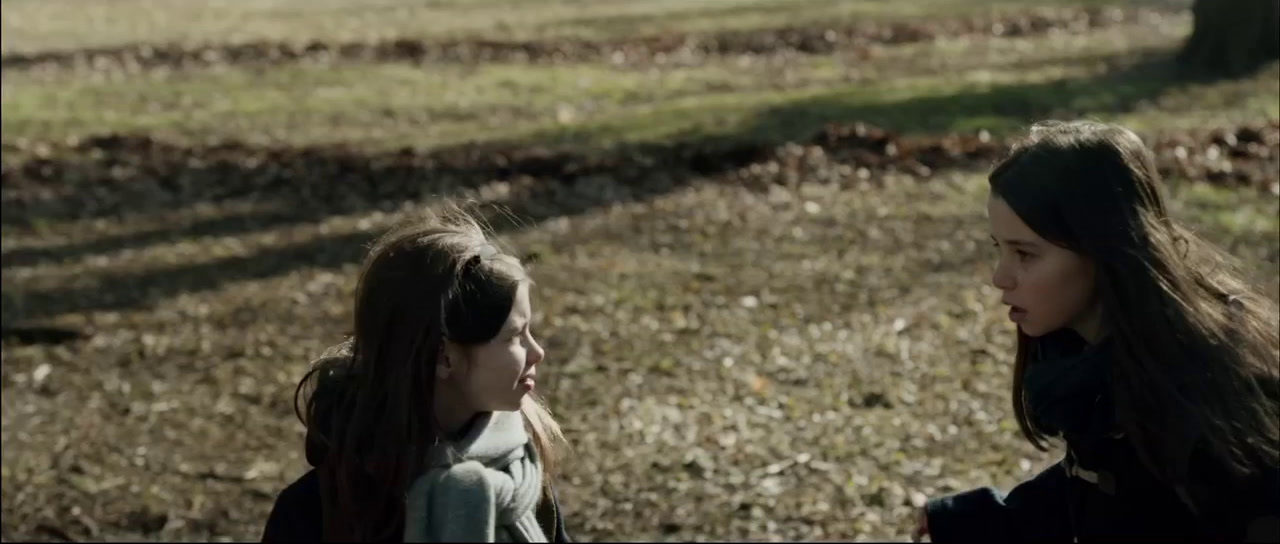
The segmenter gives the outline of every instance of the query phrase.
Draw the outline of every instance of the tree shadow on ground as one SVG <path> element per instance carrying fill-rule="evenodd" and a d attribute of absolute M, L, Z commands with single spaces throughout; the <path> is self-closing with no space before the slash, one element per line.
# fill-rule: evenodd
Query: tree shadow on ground
<path fill-rule="evenodd" d="M 512 216 L 496 216 L 492 226 L 500 232 L 535 226 L 541 222 L 623 202 L 648 200 L 701 179 L 763 159 L 781 142 L 810 139 L 824 124 L 864 120 L 906 134 L 1013 128 L 1042 118 L 1123 113 L 1182 83 L 1170 66 L 1168 51 L 1115 57 L 1113 68 L 1098 76 L 1033 83 L 998 85 L 949 94 L 870 103 L 850 100 L 836 92 L 765 109 L 733 134 L 689 136 L 660 143 L 628 145 L 605 151 L 476 145 L 416 154 L 406 151 L 371 154 L 342 148 L 262 149 L 233 143 L 200 151 L 148 140 L 139 143 L 111 136 L 88 147 L 5 167 L 1 221 L 8 228 L 62 221 L 147 215 L 221 202 L 250 202 L 267 209 L 120 236 L 3 252 L 3 269 L 51 263 L 193 237 L 239 235 L 290 225 L 317 222 L 336 215 L 398 209 L 404 201 L 424 201 L 516 176 L 530 176 L 539 196 L 505 202 Z M 64 314 L 145 307 L 179 294 L 213 290 L 230 283 L 282 275 L 301 268 L 332 268 L 359 260 L 374 233 L 359 232 L 325 236 L 247 256 L 99 277 L 96 286 L 23 289 L 21 282 L 7 283 L 2 299 L 6 322 L 36 320 Z M 618 181 L 619 190 L 585 191 L 571 186 L 591 183 L 601 175 Z M 62 190 L 53 198 L 29 199 L 23 189 L 34 186 Z M 64 179 L 91 180 L 87 187 L 58 187 Z"/>

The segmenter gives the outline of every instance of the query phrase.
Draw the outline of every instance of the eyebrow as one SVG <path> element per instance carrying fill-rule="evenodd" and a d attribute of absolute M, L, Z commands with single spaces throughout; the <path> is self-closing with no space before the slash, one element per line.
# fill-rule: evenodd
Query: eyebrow
<path fill-rule="evenodd" d="M 1012 246 L 1029 247 L 1038 247 L 1038 244 L 1032 241 L 1015 239 L 1004 240 L 1004 244 Z M 998 243 L 1001 242 L 993 236 L 990 238 Z"/>

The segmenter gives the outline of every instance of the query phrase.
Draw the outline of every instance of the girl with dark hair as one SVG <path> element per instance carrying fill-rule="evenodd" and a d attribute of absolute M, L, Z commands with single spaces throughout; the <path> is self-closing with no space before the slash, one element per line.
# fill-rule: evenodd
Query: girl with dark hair
<path fill-rule="evenodd" d="M 530 280 L 519 260 L 498 250 L 475 221 L 455 207 L 444 213 L 409 222 L 389 232 L 374 244 L 364 263 L 356 291 L 353 335 L 314 362 L 295 393 L 295 408 L 306 427 L 306 458 L 314 468 L 280 493 L 264 529 L 263 541 L 471 541 L 564 542 L 568 540 L 550 481 L 564 441 L 558 426 L 532 393 L 543 350 L 531 332 Z"/>
<path fill-rule="evenodd" d="M 1152 155 L 1134 132 L 1112 125 L 1084 121 L 1040 123 L 990 175 L 989 221 L 998 260 L 992 279 L 1018 328 L 1012 394 L 1014 415 L 1026 439 L 1043 451 L 1048 438 L 1061 438 L 1066 444 L 1066 458 L 1004 495 L 988 487 L 930 500 L 921 513 L 914 537 L 929 535 L 934 542 L 1011 540 L 1032 541 L 1149 540 L 1280 541 L 1280 334 L 1275 303 L 1248 286 L 1226 256 L 1170 218 Z"/>

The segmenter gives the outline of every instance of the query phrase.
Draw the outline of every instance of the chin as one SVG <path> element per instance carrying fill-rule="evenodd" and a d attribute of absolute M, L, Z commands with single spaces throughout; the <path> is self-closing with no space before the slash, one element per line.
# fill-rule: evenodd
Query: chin
<path fill-rule="evenodd" d="M 1033 338 L 1037 338 L 1042 336 L 1051 331 L 1045 330 L 1032 326 L 1033 327 L 1028 327 L 1024 325 L 1019 325 L 1018 330 L 1022 333 L 1028 336 Z"/>

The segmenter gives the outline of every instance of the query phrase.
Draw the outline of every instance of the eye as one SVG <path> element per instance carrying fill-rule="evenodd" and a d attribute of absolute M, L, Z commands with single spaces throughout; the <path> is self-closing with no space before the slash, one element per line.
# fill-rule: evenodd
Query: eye
<path fill-rule="evenodd" d="M 1015 250 L 1015 253 L 1020 261 L 1026 261 L 1032 259 L 1035 255 L 1024 250 Z"/>

